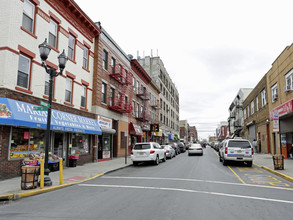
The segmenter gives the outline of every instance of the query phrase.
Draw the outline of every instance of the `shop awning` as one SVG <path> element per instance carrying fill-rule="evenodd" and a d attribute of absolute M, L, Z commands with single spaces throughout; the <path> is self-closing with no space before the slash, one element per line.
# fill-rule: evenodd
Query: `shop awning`
<path fill-rule="evenodd" d="M 179 138 L 178 134 L 174 134 L 174 136 L 175 140 L 179 140 Z"/>
<path fill-rule="evenodd" d="M 116 130 L 114 129 L 101 127 L 102 133 L 105 134 L 103 133 L 111 134 L 115 134 L 116 132 Z"/>
<path fill-rule="evenodd" d="M 36 128 L 46 129 L 47 125 L 47 111 L 37 111 L 33 110 L 33 107 L 41 107 L 27 103 L 15 100 L 0 97 L 0 124 L 5 125 L 12 125 Z M 102 134 L 101 128 L 98 124 L 97 120 L 65 112 L 52 109 L 51 114 L 51 130 L 91 134 Z"/>
<path fill-rule="evenodd" d="M 129 133 L 132 135 L 141 136 L 143 135 L 142 128 L 140 126 L 133 123 L 130 123 L 130 129 Z"/>
<path fill-rule="evenodd" d="M 160 128 L 158 132 L 154 132 L 155 134 L 155 136 L 157 136 L 161 137 L 162 135 L 162 130 Z"/>

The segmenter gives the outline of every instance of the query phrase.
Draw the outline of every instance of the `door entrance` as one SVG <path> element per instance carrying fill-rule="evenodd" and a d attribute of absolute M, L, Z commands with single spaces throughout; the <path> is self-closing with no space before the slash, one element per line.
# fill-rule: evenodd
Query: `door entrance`
<path fill-rule="evenodd" d="M 64 149 L 64 134 L 62 133 L 55 133 L 54 138 L 54 146 L 53 153 L 59 157 L 61 158 L 65 158 L 63 157 L 65 156 L 63 151 Z"/>

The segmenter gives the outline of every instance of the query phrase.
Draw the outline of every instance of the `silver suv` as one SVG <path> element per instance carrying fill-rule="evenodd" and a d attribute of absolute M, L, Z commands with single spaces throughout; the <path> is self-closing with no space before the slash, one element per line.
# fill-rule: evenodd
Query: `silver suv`
<path fill-rule="evenodd" d="M 253 163 L 253 155 L 254 153 L 253 148 L 251 144 L 248 140 L 239 138 L 235 139 L 227 139 L 222 142 L 220 146 L 219 153 L 219 158 L 220 162 L 223 162 L 223 165 L 227 165 L 228 160 L 229 161 L 240 161 L 244 162 L 248 165 L 247 166 L 251 167 Z"/>

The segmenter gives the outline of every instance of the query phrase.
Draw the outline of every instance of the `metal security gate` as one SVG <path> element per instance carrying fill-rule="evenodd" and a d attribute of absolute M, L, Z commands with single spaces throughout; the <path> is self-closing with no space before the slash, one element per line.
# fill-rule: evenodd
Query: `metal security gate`
<path fill-rule="evenodd" d="M 252 143 L 255 138 L 256 141 L 256 138 L 255 125 L 252 125 L 248 127 L 249 133 L 249 141 Z"/>

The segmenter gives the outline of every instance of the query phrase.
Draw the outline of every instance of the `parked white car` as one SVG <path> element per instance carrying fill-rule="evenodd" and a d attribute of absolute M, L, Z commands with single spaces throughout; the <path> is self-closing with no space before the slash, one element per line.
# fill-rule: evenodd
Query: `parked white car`
<path fill-rule="evenodd" d="M 229 161 L 240 161 L 244 162 L 248 165 L 247 166 L 251 167 L 253 163 L 253 157 L 254 153 L 253 148 L 251 144 L 248 140 L 239 138 L 235 139 L 228 139 L 224 140 L 220 146 L 219 153 L 219 158 L 220 162 L 223 162 L 223 165 L 227 165 L 228 160 Z"/>
<path fill-rule="evenodd" d="M 203 154 L 203 149 L 201 144 L 191 144 L 191 145 L 188 149 L 188 156 L 195 154 L 198 154 L 202 156 Z"/>
<path fill-rule="evenodd" d="M 158 165 L 161 159 L 164 163 L 166 160 L 166 150 L 157 143 L 153 142 L 145 142 L 143 143 L 136 143 L 133 148 L 131 152 L 131 159 L 133 162 L 133 166 L 138 165 L 139 162 L 152 162 L 156 165 Z"/>
<path fill-rule="evenodd" d="M 175 150 L 169 145 L 161 145 L 161 147 L 163 147 L 166 151 L 166 157 L 171 159 L 172 158 L 176 156 Z"/>

